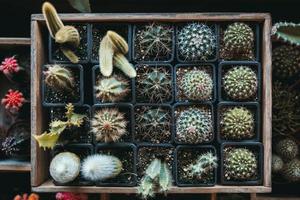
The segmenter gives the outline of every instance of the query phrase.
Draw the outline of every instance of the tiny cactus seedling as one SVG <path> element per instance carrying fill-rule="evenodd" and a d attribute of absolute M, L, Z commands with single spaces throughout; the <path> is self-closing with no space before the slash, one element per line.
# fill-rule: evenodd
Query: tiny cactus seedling
<path fill-rule="evenodd" d="M 69 90 L 69 91 L 73 89 L 75 84 L 74 82 L 74 78 L 72 73 L 68 68 L 60 66 L 61 65 L 49 65 L 44 73 L 45 78 L 44 79 L 46 85 L 54 89 L 59 90 Z"/>
<path fill-rule="evenodd" d="M 235 100 L 246 100 L 252 98 L 254 98 L 257 92 L 258 83 L 257 76 L 257 75 L 254 70 L 253 71 L 250 67 L 244 66 L 236 66 L 227 71 L 223 78 L 223 84 L 224 90 L 227 96 Z"/>
<path fill-rule="evenodd" d="M 5 109 L 12 111 L 17 111 L 22 107 L 26 100 L 25 99 L 23 95 L 24 94 L 18 91 L 19 90 L 14 90 L 10 89 L 3 99 L 2 98 L 1 102 L 5 107 Z"/>
<path fill-rule="evenodd" d="M 300 180 L 300 161 L 297 157 L 286 164 L 283 171 L 283 176 L 287 181 L 292 182 L 299 182 Z"/>
<path fill-rule="evenodd" d="M 278 22 L 280 23 L 276 23 L 272 28 L 272 36 L 276 39 L 287 43 L 293 45 L 300 46 L 300 24 L 291 23 L 285 22 Z"/>
<path fill-rule="evenodd" d="M 274 173 L 278 173 L 282 171 L 284 166 L 284 162 L 283 162 L 282 158 L 277 155 L 273 154 L 272 157 L 272 172 Z"/>
<path fill-rule="evenodd" d="M 204 24 L 200 23 L 190 23 L 185 26 L 179 31 L 178 36 L 178 52 L 180 57 L 187 61 L 196 61 L 200 60 L 205 61 L 209 59 L 215 53 L 216 45 L 216 36 L 212 29 L 208 26 Z"/>
<path fill-rule="evenodd" d="M 104 181 L 108 179 L 114 178 L 120 174 L 123 168 L 122 166 L 122 162 L 117 157 L 109 155 L 96 154 L 94 155 L 89 156 L 83 161 L 82 165 L 81 170 L 83 178 L 90 181 Z"/>
<path fill-rule="evenodd" d="M 78 47 L 80 43 L 80 36 L 78 31 L 75 27 L 71 26 L 63 26 L 55 35 L 55 41 L 58 43 L 62 44 L 66 44 L 71 45 L 75 47 Z"/>
<path fill-rule="evenodd" d="M 299 151 L 298 145 L 294 139 L 288 138 L 287 138 L 280 140 L 275 146 L 275 150 L 277 154 L 283 158 L 285 160 L 290 160 L 294 158 L 298 155 Z"/>
<path fill-rule="evenodd" d="M 18 62 L 14 56 L 13 57 L 9 57 L 4 59 L 4 62 L 3 60 L 0 66 L 0 71 L 1 71 L 6 75 L 7 75 L 11 74 L 16 73 L 20 70 L 20 66 L 19 66 Z"/>
<path fill-rule="evenodd" d="M 127 121 L 125 120 L 124 113 L 119 112 L 117 109 L 113 108 L 107 108 L 99 111 L 95 113 L 94 117 L 91 121 L 91 132 L 95 135 L 96 141 L 103 142 L 113 142 L 117 141 L 126 133 Z"/>

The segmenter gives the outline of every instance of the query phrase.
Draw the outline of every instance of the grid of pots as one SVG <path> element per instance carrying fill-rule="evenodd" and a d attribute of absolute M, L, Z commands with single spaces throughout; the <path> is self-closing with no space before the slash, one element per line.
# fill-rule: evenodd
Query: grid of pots
<path fill-rule="evenodd" d="M 124 161 L 128 167 L 117 177 L 108 181 L 93 183 L 81 180 L 80 176 L 74 182 L 65 185 L 127 186 L 136 186 L 149 162 L 151 157 L 165 157 L 171 169 L 175 184 L 180 187 L 193 186 L 213 186 L 218 183 L 225 185 L 260 185 L 262 181 L 263 147 L 260 134 L 261 68 L 259 63 L 260 47 L 260 26 L 256 24 L 250 24 L 255 32 L 255 61 L 227 61 L 220 56 L 222 32 L 228 23 L 207 23 L 217 35 L 217 46 L 213 55 L 207 60 L 188 61 L 181 57 L 176 44 L 178 32 L 186 23 L 172 24 L 164 24 L 172 28 L 172 34 L 171 55 L 153 58 L 141 58 L 136 52 L 136 32 L 147 23 L 143 23 L 132 25 L 126 23 L 122 24 L 106 23 L 104 27 L 99 24 L 77 24 L 82 38 L 80 49 L 86 49 L 85 53 L 79 52 L 80 62 L 76 65 L 69 63 L 49 36 L 49 63 L 59 63 L 68 68 L 75 74 L 76 91 L 79 98 L 73 99 L 65 95 L 52 93 L 42 80 L 42 104 L 50 110 L 50 118 L 54 119 L 53 112 L 57 109 L 61 109 L 68 102 L 72 102 L 79 113 L 87 113 L 91 120 L 96 110 L 112 107 L 120 109 L 129 121 L 126 135 L 117 143 L 98 143 L 89 130 L 89 124 L 84 125 L 79 136 L 68 144 L 58 145 L 54 148 L 52 156 L 62 151 L 70 151 L 79 154 L 82 159 L 90 154 L 99 153 L 106 153 L 117 156 Z M 100 40 L 108 30 L 114 30 L 119 33 L 127 40 L 129 47 L 128 60 L 135 65 L 137 72 L 137 78 L 130 80 L 131 91 L 123 101 L 115 103 L 103 102 L 96 98 L 94 86 L 101 77 L 98 64 L 98 51 Z M 180 140 L 176 133 L 176 118 L 178 113 L 189 107 L 197 107 L 209 110 L 212 120 L 212 134 L 207 141 L 189 143 Z M 226 71 L 236 65 L 246 65 L 255 71 L 259 82 L 256 95 L 244 101 L 234 101 L 224 94 L 222 79 Z M 254 137 L 243 140 L 233 140 L 222 138 L 220 124 L 223 109 L 227 107 L 234 107 L 239 106 L 248 108 L 254 116 L 255 124 Z M 258 172 L 254 178 L 246 181 L 230 180 L 225 179 L 224 148 L 240 147 L 251 150 L 255 154 L 258 164 Z M 169 75 L 172 82 L 170 95 L 158 103 L 147 101 L 139 91 L 138 79 L 140 73 L 145 73 L 145 68 L 164 68 Z M 205 101 L 188 100 L 177 85 L 182 74 L 194 69 L 200 69 L 206 71 L 213 79 L 213 92 L 210 98 Z M 149 108 L 159 108 L 169 113 L 169 127 L 167 127 L 166 136 L 158 139 L 154 137 L 140 137 L 139 130 L 136 126 L 138 113 L 144 112 Z M 184 167 L 196 159 L 195 155 L 211 152 L 218 157 L 218 167 L 209 172 L 209 176 L 205 179 L 188 178 L 183 171 Z M 87 95 L 86 90 L 91 91 L 92 95 Z M 57 95 L 62 101 L 55 99 Z M 216 177 L 221 173 L 220 180 Z M 91 77 L 92 82 L 88 81 Z M 86 89 L 87 85 L 91 88 Z"/>

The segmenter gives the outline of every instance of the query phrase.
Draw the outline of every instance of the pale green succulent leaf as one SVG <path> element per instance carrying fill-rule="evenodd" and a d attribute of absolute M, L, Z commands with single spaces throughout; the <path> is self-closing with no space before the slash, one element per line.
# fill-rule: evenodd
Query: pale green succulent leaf
<path fill-rule="evenodd" d="M 165 162 L 161 164 L 161 167 L 159 177 L 159 182 L 160 190 L 161 192 L 165 192 L 168 191 L 172 184 L 172 178 L 171 173 L 167 164 L 167 162 L 166 164 Z"/>
<path fill-rule="evenodd" d="M 151 179 L 155 179 L 155 177 L 157 177 L 159 175 L 161 166 L 161 161 L 158 159 L 154 159 L 147 168 L 145 174 L 149 176 Z"/>
<path fill-rule="evenodd" d="M 91 12 L 91 8 L 89 0 L 68 0 L 69 4 L 75 9 L 83 13 L 89 13 Z"/>

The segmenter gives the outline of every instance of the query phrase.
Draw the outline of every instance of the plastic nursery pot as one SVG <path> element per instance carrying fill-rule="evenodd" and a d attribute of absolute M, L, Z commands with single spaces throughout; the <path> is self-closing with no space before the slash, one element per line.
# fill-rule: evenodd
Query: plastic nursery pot
<path fill-rule="evenodd" d="M 79 144 L 60 145 L 56 145 L 52 151 L 52 157 L 62 152 L 70 152 L 75 154 L 80 157 L 81 162 L 88 156 L 94 154 L 94 148 L 92 144 L 83 144 L 77 143 Z M 90 186 L 94 185 L 94 183 L 90 181 L 85 180 L 80 173 L 76 179 L 71 182 L 64 184 L 59 183 L 53 180 L 53 183 L 58 186 Z"/>
<path fill-rule="evenodd" d="M 93 136 L 91 132 L 90 131 L 90 121 L 89 123 L 91 116 L 91 109 L 89 105 L 83 104 L 85 105 L 79 106 L 74 106 L 74 112 L 77 114 L 83 114 L 87 116 L 83 123 L 80 127 L 74 127 L 68 128 L 64 131 L 60 137 L 60 141 L 63 143 L 67 141 L 68 141 L 68 144 L 79 143 L 93 143 Z M 65 112 L 66 112 L 65 106 L 55 106 L 57 107 L 53 107 L 49 108 L 50 120 L 50 121 L 59 120 L 66 120 L 65 116 Z"/>
<path fill-rule="evenodd" d="M 80 43 L 78 47 L 76 48 L 72 47 L 68 47 L 78 56 L 80 65 L 81 64 L 88 63 L 90 58 L 89 51 L 90 53 L 90 40 L 88 32 L 89 32 L 90 26 L 89 24 L 77 23 L 64 24 L 73 26 L 79 31 L 80 37 Z M 64 55 L 60 49 L 60 44 L 56 43 L 54 39 L 52 38 L 50 34 L 49 35 L 49 62 L 52 63 L 71 63 L 71 61 Z"/>
<path fill-rule="evenodd" d="M 219 143 L 228 142 L 259 142 L 260 140 L 260 126 L 261 122 L 260 113 L 260 107 L 258 103 L 254 102 L 250 103 L 236 102 L 237 103 L 229 102 L 221 102 L 218 104 L 217 113 L 217 139 Z M 244 107 L 250 111 L 253 114 L 254 118 L 254 133 L 255 133 L 254 137 L 247 139 L 235 140 L 231 139 L 227 139 L 222 136 L 221 129 L 221 122 L 223 113 L 229 108 L 233 108 L 235 107 Z"/>
<path fill-rule="evenodd" d="M 68 68 L 73 74 L 75 82 L 74 90 L 71 91 L 73 92 L 61 90 L 55 90 L 45 84 L 45 75 L 42 75 L 42 101 L 43 106 L 49 107 L 58 106 L 63 106 L 67 104 L 67 103 L 71 103 L 74 105 L 82 105 L 84 100 L 84 84 L 83 71 L 83 67 L 80 65 L 76 65 L 69 64 L 61 66 Z M 45 65 L 43 68 L 44 72 L 46 70 L 47 66 L 52 66 L 50 65 Z"/>
<path fill-rule="evenodd" d="M 117 23 L 119 24 L 111 23 L 94 23 L 96 24 L 91 24 L 90 34 L 91 42 L 91 49 L 90 47 L 91 54 L 90 52 L 91 58 L 91 62 L 94 64 L 99 63 L 99 49 L 100 43 L 103 38 L 108 30 L 114 31 L 120 35 L 126 40 L 128 44 L 129 50 L 126 56 L 129 61 L 131 60 L 131 43 L 132 45 L 131 38 L 131 27 L 129 24 L 123 23 Z"/>
<path fill-rule="evenodd" d="M 135 125 L 134 138 L 134 142 L 137 143 L 154 143 L 158 144 L 165 143 L 172 143 L 173 126 L 172 107 L 168 104 L 136 104 L 134 108 Z M 153 131 L 150 127 L 155 121 L 151 122 L 150 124 L 146 126 L 143 122 L 138 120 L 139 119 L 139 115 L 145 115 L 147 111 L 153 109 L 160 109 L 169 114 L 169 127 L 167 124 L 165 131 L 163 131 L 164 127 L 160 127 Z M 156 119 L 160 119 L 160 117 L 158 116 L 152 116 Z M 164 125 L 167 123 L 163 121 Z"/>
<path fill-rule="evenodd" d="M 171 51 L 169 55 L 162 55 L 152 56 L 149 58 L 142 58 L 142 56 L 138 54 L 137 43 L 138 45 L 137 35 L 137 31 L 138 31 L 144 28 L 145 26 L 150 25 L 151 25 L 151 22 L 147 22 L 149 23 L 143 23 L 137 24 L 133 26 L 133 31 L 132 52 L 133 56 L 132 57 L 135 62 L 142 63 L 151 63 L 155 62 L 166 63 L 171 62 L 174 60 L 175 48 L 175 28 L 172 24 L 166 23 L 155 23 L 155 25 L 161 25 L 171 27 L 169 28 L 173 29 L 170 39 L 172 40 L 172 44 L 170 45 Z"/>
<path fill-rule="evenodd" d="M 226 61 L 219 63 L 218 80 L 218 89 L 219 101 L 232 102 L 259 102 L 261 97 L 261 67 L 260 63 L 253 61 L 242 61 L 244 62 L 238 61 Z M 256 73 L 258 82 L 257 85 L 257 90 L 256 95 L 248 99 L 242 100 L 238 100 L 230 98 L 225 92 L 224 90 L 223 81 L 224 76 L 228 70 L 229 70 L 236 66 L 245 66 L 249 67 Z"/>
<path fill-rule="evenodd" d="M 216 40 L 216 46 L 214 50 L 214 53 L 205 60 L 199 60 L 201 59 L 195 60 L 188 60 L 186 59 L 181 55 L 180 54 L 178 46 L 178 37 L 179 33 L 184 26 L 195 22 L 187 22 L 185 23 L 181 23 L 177 24 L 176 31 L 176 56 L 177 60 L 181 63 L 197 63 L 201 62 L 202 63 L 213 62 L 217 61 L 218 57 L 219 49 L 219 27 L 217 24 L 206 22 L 198 22 L 205 24 L 212 29 L 215 34 Z"/>
<path fill-rule="evenodd" d="M 213 103 L 216 101 L 217 97 L 217 83 L 216 72 L 216 68 L 214 64 L 206 63 L 202 63 L 204 64 L 177 64 L 175 67 L 174 77 L 175 89 L 175 101 L 178 102 L 209 102 Z M 189 99 L 184 95 L 183 91 L 179 88 L 178 84 L 180 83 L 180 77 L 181 79 L 183 75 L 189 71 L 194 70 L 192 69 L 203 70 L 208 73 L 211 77 L 213 82 L 213 89 L 211 99 L 205 100 L 193 100 Z"/>
<path fill-rule="evenodd" d="M 221 184 L 224 185 L 261 185 L 263 180 L 263 153 L 263 146 L 261 143 L 257 142 L 226 142 L 222 144 L 221 145 Z M 257 159 L 258 164 L 258 168 L 257 177 L 251 180 L 244 181 L 226 180 L 225 178 L 225 174 L 224 159 L 226 155 L 227 154 L 223 151 L 227 148 L 245 148 L 251 150 L 255 155 Z"/>
<path fill-rule="evenodd" d="M 173 107 L 173 116 L 174 122 L 173 131 L 172 138 L 173 136 L 173 141 L 177 144 L 193 145 L 202 144 L 208 144 L 213 142 L 214 138 L 215 131 L 214 124 L 214 119 L 215 119 L 214 115 L 214 111 L 213 104 L 211 103 L 175 103 Z M 184 142 L 179 140 L 177 134 L 177 119 L 181 112 L 189 108 L 197 108 L 204 109 L 210 112 L 212 125 L 212 134 L 209 140 L 208 141 L 199 143 L 199 142 L 192 143 Z"/>
<path fill-rule="evenodd" d="M 184 169 L 184 167 L 188 167 L 191 163 L 195 162 L 198 157 L 202 154 L 209 152 L 212 152 L 214 156 L 215 155 L 217 154 L 215 147 L 211 145 L 200 145 L 194 146 L 184 145 L 180 145 L 176 147 L 175 154 L 175 165 L 174 163 L 175 171 L 175 177 L 176 185 L 182 187 L 199 187 L 203 186 L 206 187 L 213 186 L 216 184 L 217 178 L 217 168 L 214 168 L 211 173 L 211 177 L 207 180 L 203 180 L 203 178 L 200 179 L 202 180 L 198 180 L 193 177 L 188 177 L 187 173 Z"/>
<path fill-rule="evenodd" d="M 124 103 L 108 103 L 104 104 L 95 104 L 92 108 L 92 116 L 91 120 L 93 120 L 93 118 L 97 112 L 102 110 L 105 109 L 117 109 L 119 112 L 124 113 L 124 117 L 127 122 L 126 133 L 116 142 L 119 143 L 127 142 L 131 142 L 133 141 L 134 123 L 134 119 L 133 106 L 132 104 Z M 97 141 L 95 135 L 93 136 L 94 140 L 95 145 L 96 144 L 105 142 Z"/>
<path fill-rule="evenodd" d="M 128 95 L 122 100 L 113 103 L 133 103 L 135 102 L 135 92 L 134 79 L 131 79 L 124 75 L 124 73 L 119 70 L 115 68 L 113 74 L 115 74 L 119 75 L 125 79 L 128 80 L 129 84 L 130 91 Z M 105 101 L 103 102 L 99 99 L 96 96 L 96 91 L 95 87 L 99 79 L 101 79 L 105 78 L 100 72 L 100 70 L 99 65 L 97 65 L 92 68 L 92 72 L 93 90 L 93 100 L 94 104 L 107 103 L 112 103 L 112 102 Z"/>
<path fill-rule="evenodd" d="M 137 72 L 137 76 L 135 79 L 135 88 L 136 102 L 139 103 L 169 103 L 169 104 L 173 103 L 174 99 L 174 86 L 173 84 L 174 80 L 174 76 L 173 69 L 172 65 L 164 63 L 148 64 L 140 64 L 142 63 L 135 65 L 135 68 Z M 170 93 L 171 93 L 168 98 L 165 98 L 160 101 L 156 100 L 151 101 L 148 96 L 146 96 L 142 89 L 142 85 L 137 84 L 141 81 L 145 81 L 145 78 L 141 75 L 153 72 L 154 71 L 149 69 L 154 69 L 156 69 L 155 68 L 159 70 L 160 68 L 161 70 L 165 69 L 166 71 L 170 76 L 171 81 L 170 88 Z M 158 94 L 152 94 L 157 98 Z M 165 95 L 166 91 L 165 93 L 161 95 Z M 148 69 L 150 70 L 148 72 L 147 69 Z"/>
<path fill-rule="evenodd" d="M 118 158 L 119 158 L 122 163 L 123 167 L 123 169 L 120 174 L 116 177 L 111 179 L 108 179 L 103 181 L 99 181 L 95 184 L 98 186 L 105 186 L 126 187 L 135 186 L 137 182 L 136 169 L 136 147 L 134 144 L 128 143 L 112 143 L 110 144 L 97 144 L 96 146 L 95 153 L 97 154 L 112 155 Z"/>
<path fill-rule="evenodd" d="M 260 59 L 260 25 L 256 23 L 250 22 L 242 22 L 250 26 L 253 31 L 254 35 L 254 44 L 253 49 L 254 61 L 259 61 Z M 224 31 L 226 30 L 227 26 L 234 23 L 234 22 L 225 22 L 221 24 L 219 29 L 220 34 L 219 41 L 220 46 L 219 50 L 220 51 L 221 51 L 223 47 L 223 43 Z M 242 59 L 230 59 L 222 58 L 222 54 L 219 52 L 219 61 L 230 61 L 228 60 L 237 61 L 246 61 L 248 60 Z"/>

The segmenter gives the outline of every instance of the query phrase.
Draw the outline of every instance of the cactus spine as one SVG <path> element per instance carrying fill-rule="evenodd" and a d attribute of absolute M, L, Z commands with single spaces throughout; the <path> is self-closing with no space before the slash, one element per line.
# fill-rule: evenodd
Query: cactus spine
<path fill-rule="evenodd" d="M 276 144 L 275 149 L 276 153 L 284 159 L 286 160 L 290 160 L 294 158 L 298 155 L 299 151 L 299 150 L 298 146 L 295 140 L 290 138 L 286 138 L 281 140 Z"/>
<path fill-rule="evenodd" d="M 284 166 L 283 174 L 284 178 L 289 181 L 292 182 L 296 182 L 300 181 L 300 160 L 296 158 L 287 163 L 285 167 Z"/>
<path fill-rule="evenodd" d="M 47 69 L 48 70 L 44 71 L 45 79 L 45 83 L 50 87 L 54 89 L 61 90 L 72 90 L 74 87 L 74 78 L 72 72 L 68 69 L 59 65 L 55 65 L 57 64 L 53 65 L 46 65 Z"/>
<path fill-rule="evenodd" d="M 275 39 L 280 40 L 289 44 L 293 45 L 300 46 L 300 24 L 291 23 L 285 22 L 278 22 L 280 23 L 276 23 L 272 28 L 272 35 Z"/>

